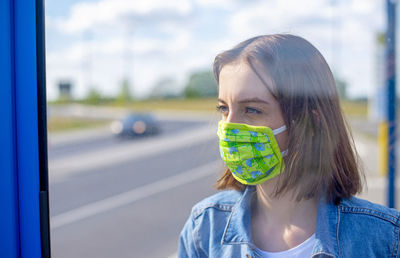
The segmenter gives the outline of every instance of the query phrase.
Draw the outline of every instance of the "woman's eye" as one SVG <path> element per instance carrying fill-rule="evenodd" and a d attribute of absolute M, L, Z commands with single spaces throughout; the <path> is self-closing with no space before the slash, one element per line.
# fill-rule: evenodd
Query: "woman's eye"
<path fill-rule="evenodd" d="M 254 108 L 248 107 L 246 107 L 246 113 L 253 114 L 261 114 L 261 111 L 258 110 Z"/>
<path fill-rule="evenodd" d="M 216 108 L 217 108 L 217 111 L 223 114 L 227 113 L 228 112 L 228 108 L 225 106 L 218 105 Z"/>

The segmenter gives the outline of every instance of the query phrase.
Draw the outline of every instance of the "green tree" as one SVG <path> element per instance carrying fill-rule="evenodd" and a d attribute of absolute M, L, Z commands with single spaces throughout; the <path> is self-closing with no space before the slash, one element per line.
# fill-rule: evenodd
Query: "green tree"
<path fill-rule="evenodd" d="M 217 84 L 213 76 L 212 72 L 207 70 L 208 71 L 203 71 L 192 73 L 187 83 L 184 88 L 184 96 L 188 98 L 202 97 L 206 97 L 217 96 Z"/>
<path fill-rule="evenodd" d="M 119 93 L 116 100 L 117 100 L 118 103 L 128 103 L 132 101 L 133 99 L 133 95 L 132 95 L 130 83 L 128 79 L 124 79 L 121 84 L 120 92 Z"/>
<path fill-rule="evenodd" d="M 100 104 L 102 101 L 102 97 L 99 91 L 97 90 L 94 87 L 90 89 L 84 101 L 85 102 L 89 104 L 96 105 Z"/>
<path fill-rule="evenodd" d="M 176 82 L 173 78 L 167 77 L 163 78 L 162 78 L 155 83 L 149 95 L 149 98 L 157 99 L 176 98 L 180 95 L 177 89 L 177 84 Z"/>

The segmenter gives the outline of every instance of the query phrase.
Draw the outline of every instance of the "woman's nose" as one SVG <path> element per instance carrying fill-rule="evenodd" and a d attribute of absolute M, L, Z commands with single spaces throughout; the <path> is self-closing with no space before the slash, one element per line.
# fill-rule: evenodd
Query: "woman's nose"
<path fill-rule="evenodd" d="M 240 118 L 237 114 L 237 112 L 229 112 L 228 116 L 226 118 L 226 122 L 233 123 L 241 123 Z"/>

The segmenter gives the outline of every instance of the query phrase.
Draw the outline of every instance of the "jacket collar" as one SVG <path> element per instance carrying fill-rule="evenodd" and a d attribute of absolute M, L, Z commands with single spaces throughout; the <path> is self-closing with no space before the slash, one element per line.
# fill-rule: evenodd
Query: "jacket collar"
<path fill-rule="evenodd" d="M 222 238 L 221 243 L 224 244 L 247 244 L 252 245 L 251 240 L 251 200 L 254 193 L 255 195 L 255 187 L 251 186 L 247 186 L 240 199 L 234 206 L 228 219 Z"/>
<path fill-rule="evenodd" d="M 312 255 L 315 256 L 319 254 L 324 254 L 333 257 L 339 257 L 339 240 L 338 236 L 339 228 L 340 216 L 338 206 L 331 202 L 327 202 L 325 197 L 321 197 L 318 203 L 317 212 L 317 216 L 316 229 L 315 236 L 316 242 L 313 249 Z"/>
<path fill-rule="evenodd" d="M 333 257 L 339 257 L 339 242 L 338 240 L 339 224 L 340 217 L 339 216 L 338 207 L 332 203 L 327 202 L 325 198 L 321 198 L 318 203 L 317 214 L 317 222 L 315 236 L 316 242 L 313 249 L 312 256 L 325 255 Z M 242 196 L 234 206 L 229 217 L 221 240 L 221 244 L 246 244 L 253 248 L 255 247 L 251 240 L 251 201 L 256 188 L 253 186 L 247 186 Z"/>

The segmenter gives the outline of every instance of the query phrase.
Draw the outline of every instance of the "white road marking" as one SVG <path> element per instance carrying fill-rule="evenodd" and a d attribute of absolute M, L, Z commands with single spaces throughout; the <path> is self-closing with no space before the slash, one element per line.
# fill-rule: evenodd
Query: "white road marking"
<path fill-rule="evenodd" d="M 177 258 L 177 256 L 178 258 L 177 253 L 174 253 L 170 255 L 169 254 L 168 258 Z"/>
<path fill-rule="evenodd" d="M 100 139 L 106 137 L 114 137 L 111 132 L 110 127 L 111 121 L 109 125 L 97 128 L 75 130 L 63 132 L 49 133 L 48 136 L 48 140 L 50 144 L 50 148 L 53 146 L 57 146 L 57 147 L 75 142 L 83 141 Z M 215 112 L 214 113 L 197 111 L 197 112 L 192 111 L 176 110 L 170 110 L 168 111 L 156 111 L 152 112 L 159 121 L 187 121 L 185 122 L 202 121 L 207 122 L 218 121 L 221 115 Z M 70 111 L 66 112 L 66 115 L 77 116 L 84 116 L 80 118 L 87 118 L 93 114 L 104 115 L 105 113 L 101 108 L 99 112 L 94 112 L 90 109 L 85 112 L 83 112 L 79 109 L 72 113 Z M 116 109 L 117 114 L 111 119 L 117 119 L 121 116 L 121 112 L 127 113 L 129 111 Z M 110 118 L 107 114 L 105 118 Z M 114 111 L 114 108 L 110 109 Z"/>
<path fill-rule="evenodd" d="M 147 156 L 160 154 L 169 151 L 185 147 L 211 139 L 217 140 L 216 130 L 217 131 L 216 125 L 208 125 L 195 129 L 186 131 L 170 137 L 155 137 L 142 142 L 135 142 L 128 144 L 120 145 L 104 149 L 95 150 L 88 153 L 78 154 L 66 157 L 62 157 L 55 160 L 50 160 L 49 167 L 49 178 L 51 182 L 58 182 L 66 179 L 73 174 L 82 173 L 86 171 L 98 169 L 102 168 L 106 166 L 110 166 L 127 161 L 131 161 L 143 158 Z"/>
<path fill-rule="evenodd" d="M 91 140 L 95 140 L 104 138 L 108 136 L 112 136 L 109 125 L 100 127 L 97 128 L 83 129 L 71 131 L 54 133 L 49 133 L 48 136 L 49 145 L 50 151 L 53 146 L 59 147 L 70 144 L 74 142 L 79 142 Z"/>
<path fill-rule="evenodd" d="M 194 181 L 201 178 L 217 173 L 219 167 L 222 167 L 222 160 L 217 160 L 196 168 L 192 169 L 182 173 L 169 177 L 147 185 L 139 187 L 127 192 L 98 201 L 89 204 L 66 212 L 52 217 L 50 220 L 51 228 L 54 229 L 70 224 L 95 215 L 120 207 L 145 198 L 150 196 Z"/>

